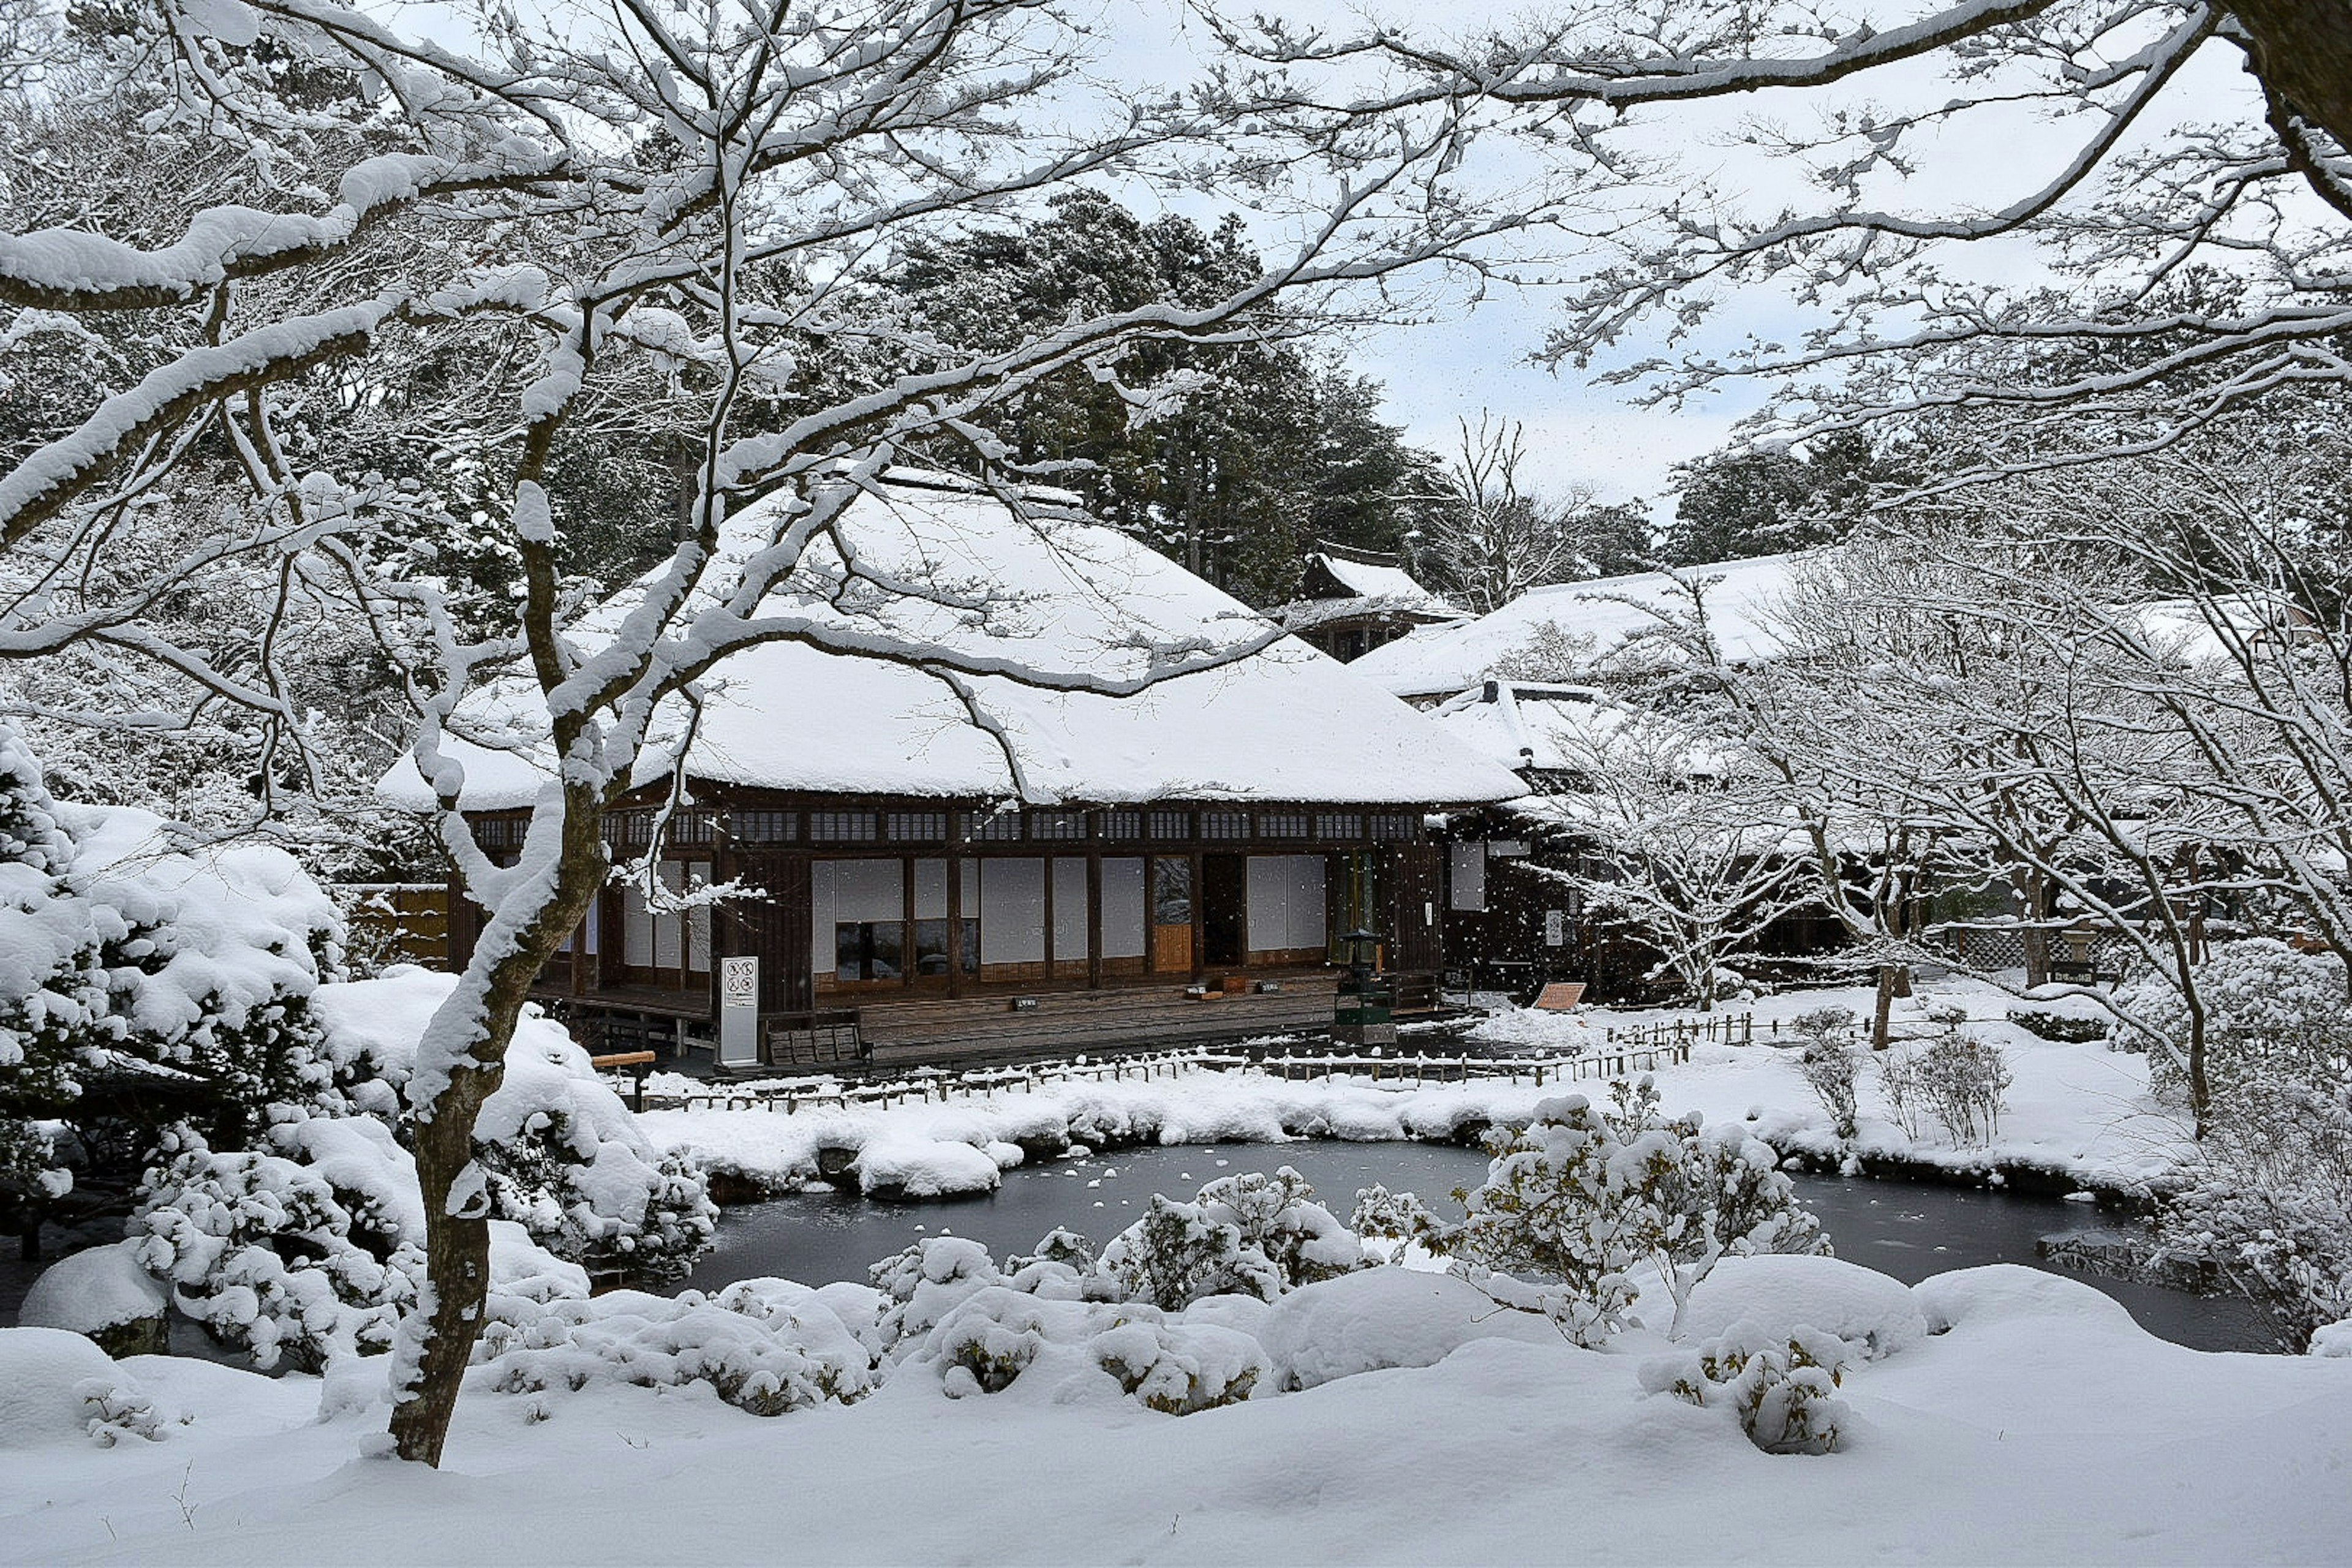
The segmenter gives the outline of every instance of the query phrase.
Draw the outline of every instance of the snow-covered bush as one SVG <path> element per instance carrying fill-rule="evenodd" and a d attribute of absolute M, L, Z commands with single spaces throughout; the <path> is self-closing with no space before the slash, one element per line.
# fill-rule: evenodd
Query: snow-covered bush
<path fill-rule="evenodd" d="M 1098 1264 L 1103 1273 L 1116 1281 L 1126 1299 L 1175 1310 L 1206 1296 L 1237 1292 L 1273 1301 L 1281 1292 L 1280 1270 L 1261 1250 L 1244 1246 L 1237 1226 L 1211 1214 L 1203 1205 L 1181 1202 L 1154 1194 L 1144 1216 L 1106 1246 Z"/>
<path fill-rule="evenodd" d="M 1701 1341 L 1727 1334 L 1738 1323 L 1752 1325 L 1765 1339 L 1784 1338 L 1801 1331 L 1828 1333 L 1845 1342 L 1849 1359 L 1870 1362 L 1906 1351 L 1926 1341 L 1930 1327 L 1913 1290 L 1875 1269 L 1830 1257 L 1809 1255 L 1757 1255 L 1727 1258 L 1693 1291 L 1682 1325 L 1688 1339 Z"/>
<path fill-rule="evenodd" d="M 163 1408 L 133 1378 L 83 1336 L 61 1330 L 31 1326 L 0 1330 L 0 1448 L 86 1436 L 101 1447 L 111 1447 L 128 1435 L 160 1441 L 183 1419 Z"/>
<path fill-rule="evenodd" d="M 1163 1414 L 1184 1415 L 1247 1399 L 1269 1378 L 1270 1363 L 1255 1338 L 1222 1325 L 1171 1321 L 1150 1304 L 1045 1300 L 994 1284 L 976 1289 L 948 1312 L 923 1345 L 920 1362 L 937 1368 L 943 1392 L 951 1399 L 1003 1392 L 1036 1367 L 1051 1366 L 1050 1381 L 1065 1386 L 1107 1376 L 1121 1394 Z"/>
<path fill-rule="evenodd" d="M 2039 1038 L 2061 1044 L 2084 1044 L 2108 1037 L 2114 1026 L 2113 1021 L 2105 1016 L 2082 1016 L 2045 1008 L 2013 1008 L 2008 1012 L 2008 1021 Z"/>
<path fill-rule="evenodd" d="M 2259 1077 L 2240 1082 L 2226 1099 L 2217 1099 L 2204 1142 L 2180 1172 L 2181 1184 L 2159 1220 L 2166 1250 L 2168 1254 L 2210 1262 L 2235 1286 L 2271 1312 L 2288 1345 L 2301 1350 L 2320 1327 L 2352 1316 L 2352 1086 L 2341 1081 L 2323 1086 Z"/>
<path fill-rule="evenodd" d="M 1155 1194 L 1144 1217 L 1105 1246 L 1098 1264 L 1101 1272 L 1116 1281 L 1127 1298 L 1175 1310 L 1204 1297 L 1236 1292 L 1272 1301 L 1284 1291 L 1364 1267 L 1368 1260 L 1360 1238 L 1314 1199 L 1313 1189 L 1295 1170 L 1286 1166 L 1273 1175 L 1247 1173 L 1210 1182 L 1190 1205 Z"/>
<path fill-rule="evenodd" d="M 520 1021 L 508 1052 L 502 1086 L 486 1103 L 477 1123 L 476 1152 L 488 1178 L 491 1217 L 516 1221 L 556 1254 L 598 1271 L 620 1271 L 635 1282 L 661 1285 L 683 1277 L 708 1245 L 717 1221 L 705 1178 L 679 1154 L 656 1152 L 610 1084 L 594 1072 L 584 1051 L 555 1023 L 535 1015 Z M 320 987 L 312 1009 L 325 1025 L 325 1049 L 352 1098 L 386 1121 L 395 1120 L 425 1024 L 455 982 L 453 976 L 406 967 L 375 979 Z"/>
<path fill-rule="evenodd" d="M 1096 1335 L 1087 1344 L 1090 1356 L 1131 1398 L 1160 1413 L 1182 1415 L 1249 1399 L 1271 1372 L 1265 1353 L 1255 1338 L 1215 1325 L 1169 1322 L 1142 1318 L 1118 1323 Z"/>
<path fill-rule="evenodd" d="M 475 1373 L 499 1393 L 531 1394 L 610 1383 L 651 1387 L 705 1384 L 725 1403 L 758 1415 L 772 1416 L 825 1403 L 854 1403 L 877 1386 L 865 1343 L 812 1289 L 780 1280 L 742 1281 L 713 1299 L 690 1290 L 675 1299 L 624 1289 L 592 1299 L 557 1300 L 530 1313 L 495 1312 L 477 1347 Z"/>
<path fill-rule="evenodd" d="M 1801 1328 L 1782 1338 L 1749 1324 L 1739 1324 L 1685 1356 L 1663 1358 L 1642 1368 L 1643 1384 L 1652 1393 L 1669 1392 L 1696 1405 L 1731 1408 L 1750 1440 L 1766 1453 L 1822 1455 L 1832 1451 L 1852 1412 L 1835 1394 L 1845 1371 L 1845 1343 L 1833 1335 Z"/>
<path fill-rule="evenodd" d="M 188 847 L 159 818 L 131 808 L 72 806 L 49 795 L 37 763 L 13 731 L 0 726 L 0 1208 L 37 1213 L 71 1186 L 63 1153 L 87 1165 L 89 1178 L 129 1186 L 167 1122 L 192 1120 L 217 1144 L 249 1142 L 273 1102 L 320 1103 L 331 1085 L 307 998 L 339 963 L 341 930 L 332 903 L 288 854 L 266 846 Z"/>
<path fill-rule="evenodd" d="M 1800 1205 L 1771 1149 L 1736 1128 L 1706 1129 L 1696 1113 L 1668 1119 L 1652 1080 L 1612 1083 L 1610 1106 L 1598 1108 L 1581 1095 L 1546 1100 L 1527 1129 L 1496 1139 L 1486 1184 L 1463 1195 L 1468 1214 L 1454 1249 L 1457 1265 L 1560 1287 L 1541 1292 L 1541 1302 L 1575 1342 L 1596 1346 L 1622 1327 L 1636 1293 L 1627 1271 L 1643 1263 L 1656 1269 L 1679 1317 L 1693 1288 L 1725 1254 L 1826 1251 L 1816 1219 Z"/>
<path fill-rule="evenodd" d="M 1790 1021 L 1792 1031 L 1808 1046 L 1826 1041 L 1851 1039 L 1860 1020 L 1853 1009 L 1841 1005 L 1828 1005 L 1795 1015 Z"/>
<path fill-rule="evenodd" d="M 1929 1121 L 1942 1126 L 1958 1147 L 1987 1143 L 1998 1130 L 1999 1117 L 2013 1078 L 2000 1047 L 1974 1034 L 1954 1033 L 1916 1047 L 1888 1052 L 1880 1061 L 1880 1085 L 1894 1119 L 1915 1142 L 1924 1136 Z"/>
<path fill-rule="evenodd" d="M 1808 1040 L 1798 1061 L 1800 1073 L 1831 1118 L 1837 1137 L 1852 1139 L 1858 1131 L 1858 1097 L 1857 1081 L 1867 1052 L 1851 1037 L 1826 1035 Z"/>
<path fill-rule="evenodd" d="M 1391 1193 L 1384 1185 L 1376 1184 L 1360 1191 L 1348 1227 L 1367 1243 L 1382 1244 L 1391 1257 L 1400 1256 L 1407 1246 L 1417 1246 L 1435 1256 L 1449 1254 L 1454 1228 L 1432 1211 L 1412 1192 Z"/>
<path fill-rule="evenodd" d="M 42 1272 L 26 1294 L 18 1310 L 18 1324 L 62 1329 L 84 1334 L 113 1357 L 167 1352 L 169 1296 L 138 1260 L 138 1243 L 127 1240 L 66 1255 Z"/>
<path fill-rule="evenodd" d="M 2241 1083 L 2258 1078 L 2317 1085 L 2337 1080 L 2352 1070 L 2352 1014 L 2342 961 L 2331 954 L 2300 952 L 2275 938 L 2252 938 L 2221 945 L 2195 973 L 2196 990 L 2205 1013 L 2205 1070 L 2212 1100 L 2221 1102 Z M 2177 989 L 2153 975 L 2126 987 L 2118 997 L 2119 1010 L 2133 1021 L 2119 1029 L 2124 1043 L 2148 1051 L 2152 1088 L 2179 1104 L 2187 1102 L 2189 1012 Z"/>
<path fill-rule="evenodd" d="M 223 1343 L 247 1351 L 257 1366 L 269 1369 L 283 1360 L 304 1371 L 318 1371 L 341 1355 L 380 1352 L 390 1349 L 399 1313 L 414 1304 L 424 1258 L 418 1247 L 403 1239 L 404 1216 L 386 1211 L 371 1194 L 336 1187 L 314 1167 L 261 1151 L 215 1153 L 191 1131 L 145 1184 L 129 1226 L 142 1265 L 173 1286 L 176 1303 Z"/>
<path fill-rule="evenodd" d="M 966 1237 L 928 1237 L 870 1267 L 869 1275 L 882 1299 L 877 1324 L 882 1348 L 886 1352 L 903 1354 L 931 1331 L 955 1307 L 982 1289 L 1003 1283 L 1003 1276 L 984 1247 Z"/>

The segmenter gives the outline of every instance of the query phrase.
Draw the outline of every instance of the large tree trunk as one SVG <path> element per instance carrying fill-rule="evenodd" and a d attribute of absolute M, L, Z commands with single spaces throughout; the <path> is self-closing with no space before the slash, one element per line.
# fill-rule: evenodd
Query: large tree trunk
<path fill-rule="evenodd" d="M 2352 0 L 2230 0 L 2226 7 L 2246 35 L 2245 47 L 2253 71 L 2304 120 L 2326 131 L 2340 145 L 2352 150 Z"/>
<path fill-rule="evenodd" d="M 426 1228 L 427 1290 L 415 1362 L 396 1391 L 389 1428 L 399 1458 L 438 1466 L 463 1378 L 482 1328 L 490 1273 L 488 1199 L 474 1157 L 475 1131 L 482 1106 L 502 1085 L 506 1054 L 533 979 L 581 921 L 605 872 L 601 807 L 584 790 L 573 788 L 565 809 L 562 855 L 544 904 L 526 918 L 502 952 L 478 950 L 478 962 L 487 962 L 473 1037 L 437 1094 L 409 1108 Z M 464 1005 L 470 974 L 445 1007 Z M 426 1038 L 443 1021 L 437 1015 Z"/>

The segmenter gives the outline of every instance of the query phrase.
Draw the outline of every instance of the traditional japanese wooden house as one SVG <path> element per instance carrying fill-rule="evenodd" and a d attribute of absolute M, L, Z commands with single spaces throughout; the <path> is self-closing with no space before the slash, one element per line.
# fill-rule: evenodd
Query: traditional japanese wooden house
<path fill-rule="evenodd" d="M 1426 816 L 1520 794 L 1517 778 L 1455 743 L 1430 721 L 1137 542 L 1079 520 L 1013 508 L 943 476 L 901 476 L 855 503 L 844 520 L 865 573 L 941 590 L 848 602 L 835 579 L 801 604 L 872 637 L 935 644 L 1024 669 L 1126 674 L 1179 647 L 1250 645 L 1255 650 L 1123 695 L 1045 689 L 1006 674 L 943 679 L 907 661 L 783 641 L 750 647 L 719 666 L 699 715 L 607 827 L 616 861 L 641 861 L 648 880 L 615 880 L 541 987 L 583 1033 L 609 1042 L 709 1037 L 729 958 L 754 958 L 762 1054 L 777 1062 L 844 1036 L 907 1060 L 996 1047 L 1067 1048 L 1197 1039 L 1328 1021 L 1347 932 L 1368 929 L 1387 968 L 1433 977 L 1441 965 L 1442 868 Z M 465 802 L 478 842 L 495 856 L 519 850 L 539 770 L 516 752 L 468 752 Z M 661 894 L 732 882 L 746 895 L 680 910 Z M 452 960 L 470 952 L 473 921 L 454 902 Z"/>

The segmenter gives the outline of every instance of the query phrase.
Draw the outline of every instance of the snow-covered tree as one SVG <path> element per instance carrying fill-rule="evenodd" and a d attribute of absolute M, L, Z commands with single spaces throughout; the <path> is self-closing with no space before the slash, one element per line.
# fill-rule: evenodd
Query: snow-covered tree
<path fill-rule="evenodd" d="M 1638 504 L 1602 505 L 1584 488 L 1555 499 L 1523 488 L 1519 473 L 1527 457 L 1523 425 L 1482 412 L 1475 427 L 1466 418 L 1460 421 L 1458 444 L 1420 521 L 1415 560 L 1438 588 L 1473 613 L 1485 614 L 1510 602 L 1532 587 L 1634 570 L 1649 551 L 1647 518 Z"/>
<path fill-rule="evenodd" d="M 1254 342 L 1270 308 L 1381 314 L 1381 289 L 1527 226 L 1547 199 L 1532 190 L 1507 212 L 1454 199 L 1471 121 L 1459 103 L 1360 113 L 1247 71 L 1217 74 L 1192 93 L 1113 93 L 1085 74 L 1086 29 L 1051 5 L 886 0 L 848 12 L 698 13 L 655 5 L 488 16 L 474 56 L 313 0 L 184 6 L 159 0 L 110 11 L 99 89 L 140 103 L 146 150 L 236 148 L 239 199 L 191 205 L 162 237 L 106 223 L 0 236 L 0 300 L 16 323 L 136 312 L 153 324 L 154 359 L 97 378 L 104 394 L 0 477 L 0 549 L 57 574 L 101 552 L 137 497 L 160 494 L 193 572 L 215 557 L 277 563 L 269 582 L 326 597 L 373 635 L 414 713 L 410 758 L 436 799 L 438 843 L 486 920 L 467 971 L 426 1035 L 409 1089 L 433 1289 L 401 1352 L 394 1433 L 404 1457 L 436 1460 L 488 1281 L 488 1185 L 473 1128 L 499 1083 L 526 991 L 607 877 L 604 814 L 648 778 L 712 666 L 747 645 L 790 638 L 926 668 L 960 701 L 975 674 L 1118 695 L 1231 657 L 1246 647 L 1130 649 L 1118 673 L 960 657 L 858 611 L 908 595 L 965 617 L 991 614 L 961 584 L 875 575 L 836 526 L 847 505 L 908 449 L 955 440 L 987 466 L 1006 455 L 989 420 L 1025 390 L 1073 369 L 1126 386 L 1139 412 L 1181 401 L 1188 384 L 1142 385 L 1122 361 L 1139 343 Z M 1268 260 L 1198 300 L 1086 307 L 1001 345 L 961 347 L 910 313 L 876 313 L 868 280 L 916 238 L 1085 182 L 1204 190 L 1255 206 Z M 416 568 L 447 510 L 406 479 L 301 443 L 285 414 L 317 380 L 415 353 L 512 355 L 464 416 L 494 479 L 478 525 L 510 554 L 517 593 L 488 607 Z M 564 441 L 651 379 L 667 385 L 667 435 L 687 500 L 624 612 L 582 637 L 556 483 Z M 302 705 L 268 673 L 223 670 L 154 634 L 136 592 L 4 627 L 17 656 L 100 636 L 300 735 Z M 549 764 L 519 862 L 493 864 L 465 826 L 459 738 Z M 811 357 L 877 346 L 902 367 L 880 385 L 832 396 L 801 376 Z"/>
<path fill-rule="evenodd" d="M 1741 957 L 1773 921 L 1815 899 L 1802 839 L 1771 781 L 1751 760 L 1731 746 L 1712 746 L 1685 722 L 1630 706 L 1601 710 L 1615 722 L 1596 722 L 1553 736 L 1560 760 L 1578 784 L 1548 795 L 1547 816 L 1591 847 L 1575 872 L 1543 871 L 1578 890 L 1591 913 L 1621 923 L 1659 955 L 1650 978 L 1669 974 L 1703 1011 L 1710 1008 Z"/>
<path fill-rule="evenodd" d="M 1605 1107 L 1578 1094 L 1542 1101 L 1528 1127 L 1496 1138 L 1487 1181 L 1464 1196 L 1468 1218 L 1449 1243 L 1454 1258 L 1472 1270 L 1497 1270 L 1527 1285 L 1576 1343 L 1597 1346 L 1622 1328 L 1638 1292 L 1632 1272 L 1644 1266 L 1654 1270 L 1674 1308 L 1664 1331 L 1675 1337 L 1692 1290 L 1725 1254 L 1827 1252 L 1816 1218 L 1800 1204 L 1772 1150 L 1738 1128 L 1706 1129 L 1696 1113 L 1669 1119 L 1652 1080 L 1613 1082 Z"/>
<path fill-rule="evenodd" d="M 2343 258 L 2352 205 L 2352 8 L 2339 0 L 1911 0 L 1858 16 L 1794 1 L 1670 0 L 1632 8 L 1598 0 L 1559 0 L 1517 23 L 1445 37 L 1445 21 L 1323 32 L 1262 21 L 1246 39 L 1265 58 L 1387 68 L 1391 97 L 1413 102 L 1474 90 L 1516 115 L 1535 154 L 1608 168 L 1616 179 L 1608 196 L 1594 191 L 1588 230 L 1601 258 L 1573 281 L 1549 353 L 1583 366 L 1655 321 L 1665 342 L 1610 370 L 1668 400 L 1736 376 L 1780 385 L 1771 422 L 1782 437 L 1835 432 L 1881 418 L 1956 407 L 1997 411 L 1968 454 L 1948 454 L 1939 479 L 2147 448 L 2282 384 L 2347 379 L 2339 338 L 2352 320 Z M 2184 300 L 2170 282 L 2202 263 L 2240 283 L 2227 300 Z M 1711 319 L 1767 309 L 1796 318 L 1771 334 L 1709 336 Z M 1983 148 L 2030 145 L 2032 154 L 1987 162 Z M 2047 272 L 2016 265 L 2027 247 L 2050 261 Z"/>

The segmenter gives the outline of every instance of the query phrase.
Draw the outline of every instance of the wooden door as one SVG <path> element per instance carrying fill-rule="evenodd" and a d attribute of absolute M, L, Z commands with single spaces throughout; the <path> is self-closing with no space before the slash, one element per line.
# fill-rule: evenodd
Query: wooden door
<path fill-rule="evenodd" d="M 1442 968 L 1442 945 L 1439 923 L 1443 896 L 1441 849 L 1437 845 L 1400 845 L 1392 852 L 1394 898 L 1388 964 L 1397 970 L 1433 971 Z"/>

